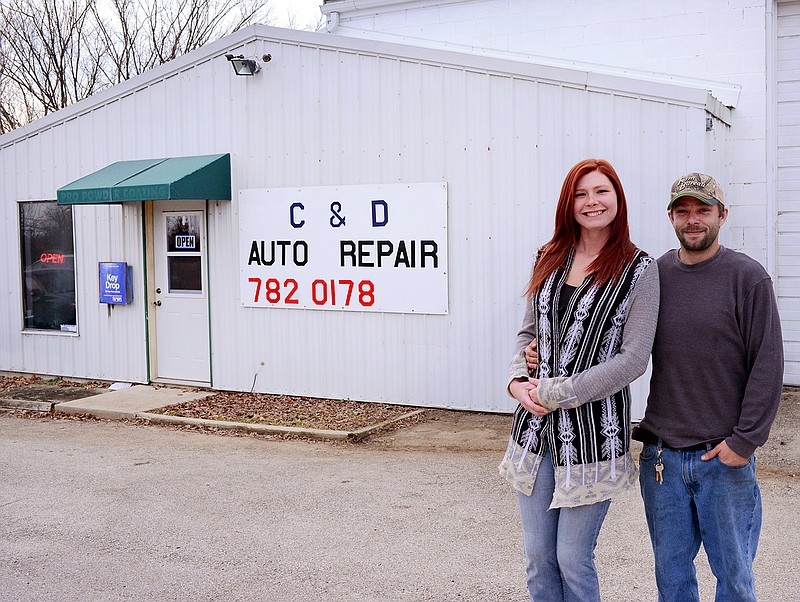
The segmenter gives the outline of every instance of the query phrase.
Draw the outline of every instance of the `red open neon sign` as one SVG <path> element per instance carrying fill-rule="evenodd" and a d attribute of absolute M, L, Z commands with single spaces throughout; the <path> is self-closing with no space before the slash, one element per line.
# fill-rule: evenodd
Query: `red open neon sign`
<path fill-rule="evenodd" d="M 40 260 L 42 263 L 59 264 L 63 264 L 65 260 L 65 255 L 56 253 L 42 253 L 40 256 Z"/>

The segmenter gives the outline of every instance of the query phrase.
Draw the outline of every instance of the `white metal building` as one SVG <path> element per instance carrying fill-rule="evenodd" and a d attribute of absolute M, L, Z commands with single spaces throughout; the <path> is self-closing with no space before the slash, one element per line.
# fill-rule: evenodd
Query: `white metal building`
<path fill-rule="evenodd" d="M 508 354 L 522 315 L 522 295 L 534 249 L 551 235 L 554 208 L 565 172 L 580 159 L 599 155 L 615 164 L 626 187 L 634 241 L 655 255 L 671 247 L 673 234 L 665 225 L 664 197 L 674 175 L 699 168 L 729 181 L 727 152 L 731 112 L 700 86 L 539 63 L 531 59 L 253 26 L 6 135 L 0 137 L 0 299 L 0 370 L 124 381 L 197 383 L 227 390 L 248 390 L 492 411 L 514 409 L 504 390 Z M 225 54 L 248 57 L 262 68 L 254 77 L 236 76 Z M 124 261 L 130 269 L 131 298 L 111 300 L 125 276 Z M 53 284 L 52 274 L 74 273 L 73 290 Z M 71 293 L 74 310 L 62 314 Z"/>
<path fill-rule="evenodd" d="M 432 48 L 467 49 L 487 55 L 527 56 L 548 64 L 590 69 L 596 72 L 626 74 L 645 80 L 672 82 L 709 89 L 727 107 L 733 108 L 728 142 L 729 168 L 723 181 L 731 214 L 721 233 L 723 244 L 751 255 L 765 266 L 775 283 L 783 325 L 786 383 L 800 384 L 800 2 L 796 0 L 700 0 L 692 2 L 662 2 L 655 0 L 447 0 L 325 0 L 322 10 L 328 17 L 328 30 L 337 35 L 372 39 L 399 40 Z"/>

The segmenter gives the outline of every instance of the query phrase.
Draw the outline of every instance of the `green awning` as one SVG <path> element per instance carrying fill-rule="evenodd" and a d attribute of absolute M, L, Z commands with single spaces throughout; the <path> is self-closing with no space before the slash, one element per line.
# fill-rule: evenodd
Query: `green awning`
<path fill-rule="evenodd" d="M 231 185 L 230 154 L 224 154 L 127 161 L 117 162 L 68 184 L 57 191 L 57 202 L 62 205 L 83 204 L 102 204 L 152 200 L 231 200 Z"/>

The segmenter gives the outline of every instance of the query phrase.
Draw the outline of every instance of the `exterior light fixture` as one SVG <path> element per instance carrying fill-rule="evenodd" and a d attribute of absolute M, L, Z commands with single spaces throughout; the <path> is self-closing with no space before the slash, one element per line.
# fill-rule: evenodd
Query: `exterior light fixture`
<path fill-rule="evenodd" d="M 252 76 L 260 71 L 260 66 L 254 59 L 245 59 L 243 55 L 235 56 L 231 54 L 226 54 L 225 56 L 232 66 L 236 75 L 245 76 Z"/>

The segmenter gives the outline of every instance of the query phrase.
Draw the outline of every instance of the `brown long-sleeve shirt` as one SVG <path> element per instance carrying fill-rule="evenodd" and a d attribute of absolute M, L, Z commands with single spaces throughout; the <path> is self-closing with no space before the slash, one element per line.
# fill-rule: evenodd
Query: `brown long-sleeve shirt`
<path fill-rule="evenodd" d="M 653 367 L 647 408 L 641 426 L 661 438 L 671 447 L 685 447 L 724 438 L 732 450 L 743 457 L 749 457 L 757 447 L 765 443 L 777 412 L 782 386 L 784 363 L 780 320 L 771 280 L 762 266 L 748 256 L 722 247 L 714 257 L 698 264 L 686 265 L 679 260 L 675 250 L 669 251 L 658 260 L 660 282 L 660 310 L 652 355 Z"/>

